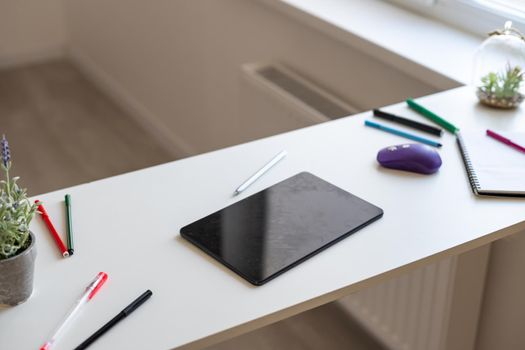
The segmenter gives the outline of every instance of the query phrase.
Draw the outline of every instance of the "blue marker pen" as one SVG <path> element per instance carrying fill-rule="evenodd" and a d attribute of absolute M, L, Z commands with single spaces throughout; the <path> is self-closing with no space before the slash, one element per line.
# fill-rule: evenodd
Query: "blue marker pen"
<path fill-rule="evenodd" d="M 375 128 L 396 135 L 400 136 L 419 142 L 435 147 L 442 147 L 442 144 L 436 142 L 428 139 L 411 134 L 397 129 L 392 128 L 373 122 L 366 120 L 365 121 L 365 126 L 367 126 Z"/>

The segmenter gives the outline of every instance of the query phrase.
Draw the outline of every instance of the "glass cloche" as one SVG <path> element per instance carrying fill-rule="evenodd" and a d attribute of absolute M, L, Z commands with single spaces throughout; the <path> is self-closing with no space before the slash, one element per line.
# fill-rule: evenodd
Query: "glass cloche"
<path fill-rule="evenodd" d="M 472 82 L 481 103 L 494 107 L 501 108 L 512 108 L 516 107 L 524 100 L 525 94 L 525 86 L 523 83 L 523 74 L 525 67 L 525 37 L 516 29 L 512 27 L 512 22 L 508 20 L 505 24 L 504 29 L 495 31 L 489 34 L 489 38 L 484 41 L 475 54 Z"/>

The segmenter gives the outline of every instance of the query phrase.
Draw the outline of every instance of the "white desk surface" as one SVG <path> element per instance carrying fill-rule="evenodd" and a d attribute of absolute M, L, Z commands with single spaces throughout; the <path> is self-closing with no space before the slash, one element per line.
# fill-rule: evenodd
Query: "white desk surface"
<path fill-rule="evenodd" d="M 108 272 L 110 279 L 74 323 L 55 349 L 72 349 L 146 289 L 153 290 L 153 297 L 134 313 L 93 345 L 93 349 L 146 349 L 199 348 L 248 331 L 331 301 L 378 281 L 425 262 L 469 250 L 510 234 L 525 230 L 525 199 L 476 198 L 471 191 L 454 137 L 448 132 L 442 138 L 442 167 L 436 175 L 426 176 L 379 168 L 375 159 L 377 151 L 385 146 L 407 142 L 402 138 L 363 126 L 363 119 L 372 117 L 370 112 L 178 161 L 39 196 L 60 232 L 65 233 L 63 198 L 65 193 L 71 193 L 73 200 L 76 254 L 70 259 L 62 259 L 40 218 L 35 218 L 32 228 L 37 237 L 38 252 L 34 295 L 24 304 L 0 311 L 0 348 L 5 349 L 34 349 L 41 345 L 90 280 L 100 271 Z M 261 287 L 254 287 L 180 238 L 178 229 L 189 223 L 301 171 L 308 171 L 383 208 L 383 218 Z M 506 112 L 482 108 L 469 88 L 460 88 L 417 100 L 431 110 L 457 124 L 460 128 L 491 127 L 497 130 L 525 130 L 524 109 Z M 288 156 L 242 195 L 232 198 L 232 191 L 265 162 L 282 149 L 288 150 Z M 384 109 L 425 121 L 402 103 Z"/>

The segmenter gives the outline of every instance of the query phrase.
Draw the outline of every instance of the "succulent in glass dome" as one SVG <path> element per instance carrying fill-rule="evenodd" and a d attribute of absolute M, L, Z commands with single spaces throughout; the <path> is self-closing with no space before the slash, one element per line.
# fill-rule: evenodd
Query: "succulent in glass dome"
<path fill-rule="evenodd" d="M 500 73 L 491 72 L 481 78 L 481 84 L 478 88 L 477 95 L 482 103 L 502 108 L 512 108 L 518 105 L 523 101 L 524 97 L 520 90 L 523 80 L 523 75 L 524 73 L 519 66 L 512 67 L 508 64 L 505 71 Z"/>

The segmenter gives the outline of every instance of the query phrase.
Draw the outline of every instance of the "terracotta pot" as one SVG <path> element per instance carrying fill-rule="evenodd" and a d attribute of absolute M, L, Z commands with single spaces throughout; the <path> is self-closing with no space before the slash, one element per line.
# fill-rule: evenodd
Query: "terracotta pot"
<path fill-rule="evenodd" d="M 34 263 L 36 259 L 36 251 L 35 238 L 34 234 L 30 232 L 31 243 L 27 249 L 15 256 L 7 259 L 0 260 L 0 305 L 8 305 L 12 306 L 20 304 L 26 301 L 32 295 L 33 287 Z"/>

